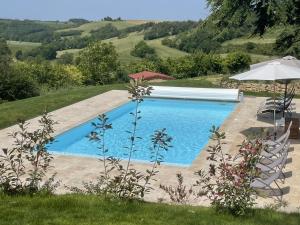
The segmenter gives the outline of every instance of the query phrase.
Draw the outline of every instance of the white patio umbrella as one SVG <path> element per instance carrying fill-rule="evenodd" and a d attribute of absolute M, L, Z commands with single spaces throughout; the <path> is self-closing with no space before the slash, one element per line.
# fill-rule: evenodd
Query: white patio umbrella
<path fill-rule="evenodd" d="M 299 68 L 292 66 L 285 65 L 278 61 L 275 61 L 246 72 L 230 77 L 230 79 L 235 79 L 241 81 L 255 80 L 262 81 L 273 81 L 274 83 L 274 104 L 275 102 L 275 83 L 276 81 L 300 79 L 300 68 Z M 275 108 L 274 107 L 274 126 L 276 122 L 275 113 L 276 115 Z"/>
<path fill-rule="evenodd" d="M 298 67 L 296 68 L 300 68 L 300 60 L 292 56 L 285 56 L 285 57 L 278 59 L 268 61 L 255 64 L 251 65 L 250 68 L 252 70 L 268 64 L 274 62 L 279 62 L 284 65 Z M 285 86 L 284 99 L 285 100 L 287 96 L 287 88 L 289 80 L 285 80 Z M 285 114 L 285 113 L 283 110 L 283 118 Z M 285 101 L 284 101 L 284 105 L 285 105 Z"/>

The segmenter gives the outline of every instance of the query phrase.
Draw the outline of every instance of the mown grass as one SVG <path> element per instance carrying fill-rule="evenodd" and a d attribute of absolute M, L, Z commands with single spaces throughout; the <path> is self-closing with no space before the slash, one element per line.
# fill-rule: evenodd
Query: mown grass
<path fill-rule="evenodd" d="M 296 213 L 292 214 L 288 214 L 276 212 L 269 210 L 256 210 L 250 215 L 246 217 L 234 217 L 230 215 L 217 213 L 211 208 L 198 207 L 148 203 L 133 201 L 132 202 L 116 200 L 104 200 L 99 197 L 93 196 L 71 195 L 60 195 L 62 196 L 42 197 L 1 197 L 0 202 L 0 225 L 22 225 L 20 224 L 32 225 L 56 224 L 63 225 L 99 225 L 141 225 L 195 225 L 199 224 L 208 225 L 293 225 L 299 225 L 300 219 L 300 215 Z"/>
<path fill-rule="evenodd" d="M 42 114 L 45 109 L 49 112 L 52 111 L 88 98 L 106 92 L 110 90 L 122 89 L 126 88 L 124 84 L 116 84 L 114 85 L 98 86 L 76 87 L 78 88 L 67 89 L 50 92 L 41 96 L 10 102 L 0 104 L 0 128 L 4 128 L 17 123 L 18 119 L 22 119 L 26 120 L 37 116 Z"/>

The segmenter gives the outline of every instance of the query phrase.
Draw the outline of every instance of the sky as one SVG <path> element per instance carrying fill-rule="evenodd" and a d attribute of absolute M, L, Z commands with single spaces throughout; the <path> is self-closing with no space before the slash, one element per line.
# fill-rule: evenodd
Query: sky
<path fill-rule="evenodd" d="M 197 20 L 205 18 L 208 16 L 209 12 L 206 5 L 206 0 L 0 0 L 1 4 L 0 11 L 0 18 L 21 19 L 54 20 L 67 20 L 71 18 L 82 18 L 92 20 L 98 20 L 106 16 L 110 16 L 115 18 L 120 16 L 123 19 L 142 19 L 165 20 Z"/>

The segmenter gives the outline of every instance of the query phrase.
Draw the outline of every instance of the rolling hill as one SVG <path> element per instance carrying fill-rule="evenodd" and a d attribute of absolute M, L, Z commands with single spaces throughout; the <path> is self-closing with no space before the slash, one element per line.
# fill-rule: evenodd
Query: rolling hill
<path fill-rule="evenodd" d="M 65 33 L 66 35 L 62 37 L 72 39 L 73 37 L 80 38 L 85 38 L 90 37 L 93 31 L 98 30 L 110 24 L 120 31 L 130 27 L 132 27 L 152 22 L 162 22 L 160 21 L 136 20 L 129 20 L 125 21 L 93 21 L 82 24 L 76 24 L 69 22 L 53 22 L 33 21 L 40 25 L 46 26 L 50 29 L 54 29 L 55 34 Z M 265 34 L 263 38 L 246 35 L 223 42 L 220 49 L 217 52 L 223 56 L 234 50 L 241 50 L 250 42 L 259 45 L 270 44 L 274 44 L 278 35 L 282 32 L 283 28 L 278 27 L 274 27 Z M 117 37 L 103 40 L 105 42 L 112 42 L 116 48 L 119 55 L 121 63 L 128 63 L 140 60 L 140 58 L 134 57 L 130 53 L 134 47 L 139 41 L 144 40 L 144 35 L 147 30 L 139 31 L 134 31 L 134 28 L 132 32 L 121 37 Z M 158 38 L 151 40 L 145 40 L 147 44 L 155 49 L 158 56 L 162 58 L 173 57 L 179 57 L 189 54 L 185 52 L 162 44 L 163 38 Z M 24 53 L 40 46 L 42 43 L 34 42 L 8 41 L 8 44 L 14 55 L 19 49 Z M 270 59 L 276 57 L 269 54 L 254 52 L 249 52 L 253 62 L 258 62 Z M 70 53 L 76 56 L 81 49 L 74 49 L 70 47 L 68 50 L 57 51 L 57 58 L 59 58 L 65 53 Z M 79 32 L 74 32 L 72 35 L 72 31 L 81 31 Z M 67 35 L 69 31 L 71 35 Z"/>
<path fill-rule="evenodd" d="M 82 31 L 81 37 L 82 36 L 86 36 L 90 35 L 91 31 L 96 30 L 105 26 L 106 25 L 111 24 L 119 30 L 138 25 L 146 23 L 151 21 L 141 20 L 128 20 L 124 21 L 95 21 L 88 23 L 86 23 L 78 27 L 74 28 L 70 28 L 66 29 L 58 30 L 55 32 L 62 32 L 78 30 L 78 31 Z"/>
<path fill-rule="evenodd" d="M 143 40 L 143 33 L 141 32 L 138 33 L 136 32 L 132 33 L 130 33 L 127 37 L 123 38 L 115 38 L 104 40 L 104 42 L 112 42 L 114 46 L 115 46 L 120 58 L 121 63 L 127 63 L 140 60 L 140 59 L 131 55 L 130 53 L 134 47 L 139 41 Z M 172 57 L 178 57 L 183 56 L 189 54 L 182 51 L 162 45 L 161 40 L 163 39 L 159 38 L 161 39 L 147 40 L 146 41 L 147 44 L 155 49 L 158 56 L 163 58 Z M 59 58 L 62 54 L 67 53 L 79 54 L 77 53 L 81 50 L 79 49 L 68 49 L 70 50 L 59 51 L 57 57 Z"/>

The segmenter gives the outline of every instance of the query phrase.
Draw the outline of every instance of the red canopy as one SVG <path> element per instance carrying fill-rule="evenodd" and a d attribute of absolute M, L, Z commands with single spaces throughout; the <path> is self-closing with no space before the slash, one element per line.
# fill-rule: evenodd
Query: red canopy
<path fill-rule="evenodd" d="M 144 71 L 139 73 L 134 74 L 130 74 L 129 77 L 133 79 L 141 79 L 143 78 L 145 80 L 152 80 L 156 79 L 167 80 L 171 80 L 176 79 L 172 77 L 164 74 L 153 72 L 148 71 Z"/>

